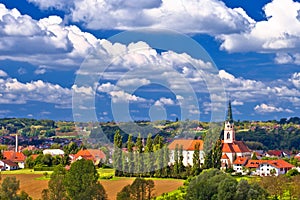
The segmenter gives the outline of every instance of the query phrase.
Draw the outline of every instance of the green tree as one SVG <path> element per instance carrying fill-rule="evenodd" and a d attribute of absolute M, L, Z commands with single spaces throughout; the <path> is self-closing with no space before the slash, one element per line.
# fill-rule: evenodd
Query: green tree
<path fill-rule="evenodd" d="M 99 175 L 92 161 L 90 160 L 86 160 L 82 159 L 73 163 L 69 171 L 66 175 L 64 181 L 64 185 L 66 189 L 67 193 L 68 196 L 73 200 L 80 200 L 84 199 L 86 200 L 103 199 L 107 199 L 107 196 L 102 186 L 98 181 Z"/>
<path fill-rule="evenodd" d="M 155 160 L 156 158 L 155 162 L 156 164 L 155 163 L 156 169 L 156 175 L 157 177 L 161 177 L 163 173 L 164 163 L 164 156 L 163 141 L 162 137 L 159 136 L 158 139 L 158 141 L 156 145 L 155 146 Z M 157 138 L 156 136 L 155 138 Z"/>
<path fill-rule="evenodd" d="M 53 172 L 51 175 L 49 183 L 48 181 L 49 194 L 49 198 L 52 200 L 62 200 L 66 198 L 66 188 L 65 190 L 64 180 L 67 172 L 65 168 L 61 165 L 59 165 L 55 167 Z"/>
<path fill-rule="evenodd" d="M 173 175 L 174 177 L 178 177 L 179 171 L 179 149 L 178 144 L 176 144 L 174 152 L 174 162 L 173 171 Z"/>
<path fill-rule="evenodd" d="M 1 187 L 0 199 L 7 200 L 16 200 L 18 199 L 17 192 L 20 188 L 19 187 L 20 185 L 19 180 L 16 179 L 16 177 L 6 177 L 3 181 Z"/>
<path fill-rule="evenodd" d="M 133 148 L 134 144 L 132 140 L 132 135 L 130 134 L 128 138 L 127 144 L 128 156 L 128 171 L 130 175 L 131 177 L 132 175 L 132 174 L 134 171 L 134 161 Z"/>
<path fill-rule="evenodd" d="M 169 174 L 169 167 L 170 155 L 169 148 L 166 146 L 164 146 L 163 149 L 163 164 L 162 177 L 167 177 Z"/>
<path fill-rule="evenodd" d="M 153 197 L 154 183 L 152 180 L 146 180 L 142 178 L 136 178 L 132 184 L 130 185 L 125 186 L 117 195 L 117 200 L 129 200 L 127 199 L 134 200 L 149 200 Z"/>
<path fill-rule="evenodd" d="M 20 184 L 19 180 L 16 179 L 16 177 L 6 177 L 3 181 L 1 185 L 0 195 L 0 199 L 3 200 L 32 200 L 32 198 L 25 192 L 23 191 L 22 190 L 18 196 L 18 192 L 20 188 Z"/>
<path fill-rule="evenodd" d="M 248 198 L 248 191 L 250 190 L 250 186 L 248 182 L 246 180 L 242 179 L 241 179 L 238 184 L 237 187 L 236 193 L 235 194 L 235 198 L 233 199 L 238 200 L 247 200 Z"/>
<path fill-rule="evenodd" d="M 217 140 L 214 146 L 212 153 L 212 160 L 213 166 L 211 167 L 215 168 L 220 169 L 221 165 L 222 148 L 222 144 L 221 140 Z"/>
<path fill-rule="evenodd" d="M 184 160 L 183 153 L 183 146 L 181 145 L 179 149 L 179 157 L 178 170 L 180 174 L 184 172 L 185 168 L 184 164 L 183 163 L 183 158 Z"/>
<path fill-rule="evenodd" d="M 144 166 L 145 164 L 144 170 L 145 168 L 145 175 L 150 175 L 150 177 L 153 175 L 154 167 L 153 149 L 153 147 L 152 134 L 148 134 L 148 136 L 146 141 L 145 152 L 144 150 L 145 154 L 145 162 Z"/>
<path fill-rule="evenodd" d="M 118 129 L 115 133 L 114 140 L 114 145 L 113 162 L 115 170 L 115 174 L 116 176 L 120 176 L 122 175 L 122 171 L 121 170 L 123 169 L 122 162 L 122 137 L 119 130 Z"/>
<path fill-rule="evenodd" d="M 195 149 L 193 155 L 193 161 L 192 172 L 194 175 L 198 175 L 200 172 L 200 143 L 196 143 L 195 145 Z"/>
<path fill-rule="evenodd" d="M 137 138 L 136 145 L 137 151 L 136 149 L 135 160 L 135 171 L 141 175 L 144 170 L 143 148 L 143 144 L 141 136 L 141 134 L 139 133 Z"/>
<path fill-rule="evenodd" d="M 218 186 L 218 199 L 221 200 L 230 200 L 234 199 L 234 198 L 236 191 L 237 181 L 233 178 L 228 176 L 226 179 L 222 180 Z"/>

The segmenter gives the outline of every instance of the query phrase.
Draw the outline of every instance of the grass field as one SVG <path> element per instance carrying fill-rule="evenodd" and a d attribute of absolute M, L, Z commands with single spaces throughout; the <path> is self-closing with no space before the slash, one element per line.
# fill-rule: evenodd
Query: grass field
<path fill-rule="evenodd" d="M 40 199 L 42 190 L 47 188 L 48 184 L 49 178 L 45 178 L 43 175 L 45 172 L 35 172 L 32 170 L 25 169 L 27 170 L 6 171 L 1 173 L 2 181 L 5 177 L 10 176 L 10 177 L 15 176 L 20 182 L 20 188 L 26 192 L 34 199 Z M 133 182 L 134 178 L 117 177 L 110 180 L 105 180 L 101 179 L 100 181 L 106 191 L 108 195 L 109 200 L 115 200 L 118 192 L 122 190 L 123 187 Z M 163 193 L 167 193 L 175 190 L 179 187 L 183 185 L 184 180 L 170 179 L 154 179 L 155 188 L 154 193 L 155 196 L 159 196 Z M 100 177 L 105 175 L 109 175 L 114 173 L 114 171 L 110 169 L 100 169 L 99 171 Z M 49 174 L 52 172 L 47 172 Z"/>

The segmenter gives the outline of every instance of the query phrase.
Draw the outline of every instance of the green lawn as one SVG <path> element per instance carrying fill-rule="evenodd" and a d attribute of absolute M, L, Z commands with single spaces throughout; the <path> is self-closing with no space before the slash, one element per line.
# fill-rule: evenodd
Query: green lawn
<path fill-rule="evenodd" d="M 49 174 L 53 173 L 51 172 L 53 171 L 35 171 L 32 169 L 18 169 L 20 170 L 5 171 L 1 171 L 1 174 L 44 174 L 46 172 Z"/>

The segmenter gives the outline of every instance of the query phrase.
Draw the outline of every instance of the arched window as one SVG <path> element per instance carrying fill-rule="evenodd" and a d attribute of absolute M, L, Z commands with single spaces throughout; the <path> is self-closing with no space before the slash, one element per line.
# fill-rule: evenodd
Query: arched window
<path fill-rule="evenodd" d="M 228 131 L 227 135 L 227 139 L 230 139 L 230 133 Z"/>

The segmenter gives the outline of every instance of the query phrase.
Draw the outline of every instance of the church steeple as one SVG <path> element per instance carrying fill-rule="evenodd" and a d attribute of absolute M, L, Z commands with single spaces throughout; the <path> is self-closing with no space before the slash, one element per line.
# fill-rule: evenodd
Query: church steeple
<path fill-rule="evenodd" d="M 231 101 L 229 100 L 228 104 L 228 108 L 227 113 L 226 121 L 232 123 L 233 122 L 232 111 L 231 105 Z"/>
<path fill-rule="evenodd" d="M 228 104 L 228 108 L 227 115 L 224 125 L 224 143 L 233 143 L 235 140 L 235 135 L 233 119 L 232 114 L 231 101 L 229 101 Z"/>

